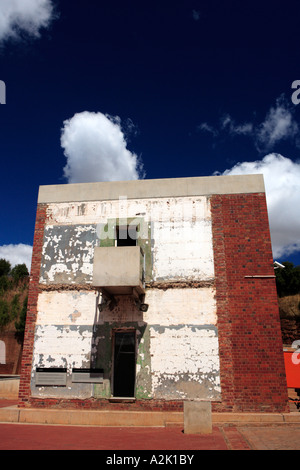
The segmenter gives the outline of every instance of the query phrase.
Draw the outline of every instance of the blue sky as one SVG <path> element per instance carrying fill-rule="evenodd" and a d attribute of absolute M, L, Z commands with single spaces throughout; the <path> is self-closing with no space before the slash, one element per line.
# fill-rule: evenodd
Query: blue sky
<path fill-rule="evenodd" d="M 143 178 L 168 178 L 256 172 L 265 174 L 274 259 L 300 264 L 300 158 L 300 95 L 297 90 L 300 85 L 300 33 L 299 22 L 300 4 L 297 0 L 251 1 L 197 0 L 104 2 L 97 0 L 0 0 L 0 78 L 6 85 L 5 104 L 0 105 L 1 206 L 0 257 L 9 258 L 13 264 L 30 258 L 39 185 L 89 181 Z"/>

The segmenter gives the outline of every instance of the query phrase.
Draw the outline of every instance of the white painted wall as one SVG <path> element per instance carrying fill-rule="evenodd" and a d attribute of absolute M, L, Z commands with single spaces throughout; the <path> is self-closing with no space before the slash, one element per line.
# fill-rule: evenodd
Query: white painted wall
<path fill-rule="evenodd" d="M 96 291 L 53 291 L 40 293 L 38 301 L 38 310 L 33 359 L 33 371 L 38 367 L 66 367 L 70 374 L 72 367 L 81 367 L 90 360 L 92 352 L 93 333 L 92 328 L 94 324 L 135 322 L 150 325 L 150 349 L 152 388 L 151 393 L 154 398 L 159 388 L 159 398 L 163 397 L 161 387 L 166 379 L 183 376 L 191 382 L 200 382 L 210 376 L 211 398 L 219 389 L 219 363 L 215 294 L 214 288 L 203 288 L 199 289 L 186 288 L 164 290 L 151 288 L 147 293 L 148 311 L 143 313 L 136 309 L 131 296 L 117 296 L 118 304 L 113 311 L 105 310 L 99 314 L 97 306 L 101 299 Z M 183 398 L 189 394 L 182 387 L 182 383 L 177 385 L 176 398 Z"/>
<path fill-rule="evenodd" d="M 35 341 L 33 359 L 33 366 L 35 371 L 35 367 L 66 367 L 70 373 L 73 366 L 74 367 L 82 367 L 85 360 L 88 362 L 91 351 L 91 336 L 90 331 L 80 331 L 78 327 L 76 329 L 64 326 L 50 325 L 37 325 L 35 332 Z"/>
<path fill-rule="evenodd" d="M 179 325 L 175 328 L 151 328 L 151 346 L 150 350 L 151 356 L 152 390 L 153 397 L 158 398 L 188 398 L 211 399 L 217 396 L 220 392 L 218 337 L 216 331 L 211 328 L 200 327 L 195 325 Z M 193 389 L 189 389 L 192 383 Z M 174 390 L 168 390 L 174 387 Z"/>
<path fill-rule="evenodd" d="M 101 236 L 100 226 L 113 219 L 143 217 L 147 223 L 151 223 L 152 231 L 151 237 L 154 241 L 152 252 L 153 260 L 153 280 L 177 280 L 186 279 L 195 280 L 199 279 L 203 280 L 212 279 L 214 274 L 210 202 L 208 197 L 184 197 L 180 198 L 160 198 L 145 200 L 133 200 L 121 199 L 117 201 L 103 201 L 99 202 L 50 204 L 47 213 L 49 228 L 58 225 L 81 225 L 81 230 L 87 229 L 92 230 L 95 225 L 99 227 L 97 234 Z M 50 282 L 56 273 L 67 273 L 66 265 L 59 251 L 59 240 L 56 240 L 58 253 L 57 258 L 47 274 Z M 84 261 L 84 272 L 88 274 L 92 272 L 93 255 L 91 246 Z M 75 273 L 78 268 L 78 260 L 74 259 L 71 269 Z M 50 242 L 46 228 L 44 249 Z M 46 278 L 40 281 L 46 283 Z"/>
<path fill-rule="evenodd" d="M 131 298 L 123 296 L 113 311 L 106 310 L 100 313 L 96 308 L 101 299 L 96 291 L 44 291 L 39 294 L 38 303 L 38 312 L 35 336 L 33 370 L 38 366 L 48 367 L 52 366 L 73 367 L 80 367 L 91 356 L 92 334 L 92 325 L 107 322 L 137 322 L 150 325 L 150 352 L 151 356 L 152 396 L 163 397 L 163 390 L 168 380 L 179 381 L 172 392 L 176 399 L 189 397 L 188 383 L 204 386 L 205 391 L 199 391 L 200 396 L 204 393 L 206 398 L 213 397 L 220 391 L 219 376 L 219 360 L 215 292 L 213 287 L 196 289 L 190 288 L 148 289 L 145 300 L 149 307 L 147 312 L 143 313 L 137 310 Z M 153 281 L 182 281 L 186 280 L 201 281 L 214 280 L 214 270 L 210 202 L 208 197 L 184 197 L 180 198 L 158 198 L 146 200 L 126 200 L 79 203 L 68 203 L 50 204 L 48 208 L 48 221 L 49 227 L 72 225 L 81 225 L 87 229 L 99 224 L 106 224 L 109 219 L 143 217 L 147 223 L 151 222 L 153 244 L 152 248 L 153 274 Z M 52 272 L 65 271 L 64 258 L 60 254 L 50 270 L 48 280 Z M 90 273 L 93 265 L 93 253 L 89 251 L 89 255 L 85 260 L 85 271 Z M 46 230 L 45 245 L 52 242 L 47 236 Z M 75 261 L 72 267 L 75 273 L 78 267 Z M 56 240 L 57 248 L 59 254 L 59 240 Z M 41 283 L 46 283 L 47 279 L 41 279 Z"/>
<path fill-rule="evenodd" d="M 63 325 L 67 326 L 74 325 L 93 325 L 97 311 L 97 303 L 99 303 L 99 294 L 95 291 L 80 291 L 72 290 L 70 291 L 58 291 L 41 292 L 38 297 L 36 325 L 44 326 L 47 325 Z"/>
<path fill-rule="evenodd" d="M 92 327 L 97 318 L 97 305 L 99 301 L 99 294 L 95 291 L 74 291 L 52 292 L 43 292 L 39 294 L 37 307 L 38 311 L 36 325 L 33 358 L 33 371 L 37 367 L 67 367 L 70 372 L 73 367 L 79 367 L 90 358 L 91 354 L 92 340 Z"/>
<path fill-rule="evenodd" d="M 183 289 L 170 289 L 166 290 L 158 289 L 148 289 L 146 297 L 146 301 L 149 305 L 148 311 L 144 315 L 145 321 L 150 324 L 160 324 L 168 326 L 180 324 L 215 325 L 217 320 L 216 313 L 215 288 L 203 288 L 199 289 L 187 288 Z"/>
<path fill-rule="evenodd" d="M 167 326 L 182 324 L 211 325 L 216 325 L 216 305 L 214 288 L 203 288 L 199 289 L 186 288 L 165 290 L 159 289 L 148 289 L 147 294 L 147 301 L 149 307 L 147 312 L 141 312 L 135 308 L 132 298 L 128 296 L 119 296 L 115 297 L 120 301 L 114 311 L 106 310 L 100 313 L 96 307 L 101 300 L 98 291 L 52 291 L 40 293 L 37 307 L 38 311 L 36 325 L 42 326 L 55 324 L 68 326 L 75 325 L 91 325 L 106 322 L 144 321 L 149 324 L 161 324 Z"/>

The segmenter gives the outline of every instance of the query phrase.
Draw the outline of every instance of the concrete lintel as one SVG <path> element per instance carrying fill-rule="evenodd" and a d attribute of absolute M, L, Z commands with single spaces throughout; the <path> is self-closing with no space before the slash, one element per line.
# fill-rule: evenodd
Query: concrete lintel
<path fill-rule="evenodd" d="M 50 185 L 40 186 L 39 190 L 38 203 L 86 202 L 91 201 L 118 200 L 120 196 L 129 199 L 176 197 L 194 196 L 222 194 L 260 193 L 265 191 L 263 175 L 258 175 L 226 175 L 202 177 L 139 180 L 87 183 L 83 183 L 56 185 Z"/>

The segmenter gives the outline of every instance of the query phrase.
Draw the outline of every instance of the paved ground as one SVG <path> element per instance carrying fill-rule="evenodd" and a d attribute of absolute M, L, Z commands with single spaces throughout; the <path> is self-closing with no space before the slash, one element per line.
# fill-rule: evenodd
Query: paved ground
<path fill-rule="evenodd" d="M 115 451 L 118 457 L 117 451 L 178 451 L 185 451 L 192 455 L 191 451 L 204 450 L 300 450 L 300 424 L 287 424 L 269 425 L 265 424 L 246 426 L 241 424 L 237 426 L 229 425 L 223 425 L 213 426 L 213 433 L 206 435 L 186 435 L 180 426 L 165 428 L 134 427 L 130 428 L 69 426 L 43 425 L 35 425 L 15 423 L 0 423 L 0 450 L 94 450 Z M 9 406 L 16 403 L 5 399 L 4 403 L 0 401 L 0 406 Z"/>
<path fill-rule="evenodd" d="M 239 427 L 239 430 L 251 445 L 252 449 L 261 450 L 300 450 L 300 425 L 282 424 L 283 425 L 271 426 L 264 425 L 259 426 Z"/>
<path fill-rule="evenodd" d="M 185 435 L 179 426 L 172 428 L 122 428 L 100 427 L 36 425 L 0 423 L 0 450 L 90 450 L 121 451 L 125 450 L 140 451 L 177 451 L 216 450 L 300 450 L 300 426 L 291 424 L 248 426 L 214 426 L 212 434 L 204 435 Z"/>
<path fill-rule="evenodd" d="M 9 424 L 0 424 L 0 450 L 7 450 L 106 450 L 160 450 L 179 451 L 212 449 L 217 450 L 226 450 L 230 448 L 245 449 L 249 448 L 243 437 L 237 429 L 224 430 L 214 426 L 213 434 L 204 436 L 190 435 L 184 435 L 180 427 L 172 428 L 127 428 L 64 426 Z"/>

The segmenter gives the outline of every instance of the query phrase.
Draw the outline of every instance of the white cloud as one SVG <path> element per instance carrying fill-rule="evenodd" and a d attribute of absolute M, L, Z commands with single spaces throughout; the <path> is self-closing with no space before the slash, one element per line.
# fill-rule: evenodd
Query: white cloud
<path fill-rule="evenodd" d="M 219 135 L 218 134 L 218 131 L 213 127 L 207 123 L 205 122 L 204 122 L 197 126 L 200 131 L 202 131 L 206 132 L 211 133 L 215 136 Z"/>
<path fill-rule="evenodd" d="M 32 246 L 23 244 L 10 244 L 8 245 L 4 245 L 0 246 L 0 259 L 5 259 L 10 262 L 12 267 L 16 265 L 25 263 L 27 267 L 29 272 L 30 272 L 32 253 Z"/>
<path fill-rule="evenodd" d="M 234 120 L 227 113 L 227 115 L 223 117 L 221 121 L 221 125 L 222 129 L 228 129 L 230 134 L 235 135 L 233 134 L 244 135 L 252 135 L 253 131 L 253 124 L 251 123 L 237 124 L 236 125 Z"/>
<path fill-rule="evenodd" d="M 262 150 L 270 150 L 278 142 L 284 139 L 293 138 L 298 134 L 299 130 L 297 123 L 295 122 L 291 111 L 288 106 L 284 101 L 283 97 L 280 97 L 277 101 L 275 107 L 271 107 L 263 123 L 256 129 L 256 142 L 258 148 L 262 147 Z"/>
<path fill-rule="evenodd" d="M 225 171 L 223 175 L 258 174 L 263 174 L 265 183 L 266 194 L 273 251 L 274 258 L 281 258 L 300 251 L 300 219 L 299 215 L 300 199 L 300 162 L 295 162 L 279 154 L 274 153 L 270 153 L 261 160 L 252 162 L 244 162 L 236 164 L 233 168 Z"/>
<path fill-rule="evenodd" d="M 121 128 L 121 120 L 117 117 L 113 117 L 99 113 L 89 112 L 85 111 L 74 115 L 71 119 L 64 121 L 61 138 L 61 145 L 67 160 L 67 164 L 64 169 L 64 175 L 70 183 L 130 180 L 142 178 L 142 168 L 137 155 L 128 150 L 125 135 Z"/>
<path fill-rule="evenodd" d="M 269 152 L 273 150 L 276 144 L 284 140 L 291 139 L 298 146 L 299 127 L 294 118 L 293 110 L 282 94 L 276 101 L 276 105 L 270 108 L 266 115 L 264 121 L 259 124 L 255 124 L 251 122 L 246 122 L 238 125 L 233 118 L 228 114 L 224 115 L 221 119 L 219 128 L 215 128 L 207 123 L 203 123 L 198 126 L 198 130 L 209 132 L 215 137 L 220 135 L 221 131 L 225 132 L 232 136 L 238 135 L 243 136 L 248 136 L 252 138 L 255 148 L 261 152 Z"/>
<path fill-rule="evenodd" d="M 192 16 L 195 21 L 198 21 L 199 20 L 201 15 L 199 11 L 196 10 L 192 10 Z"/>
<path fill-rule="evenodd" d="M 49 27 L 54 15 L 54 10 L 52 0 L 0 0 L 0 41 L 11 39 L 19 39 L 25 33 L 33 37 L 40 37 L 40 29 Z"/>
<path fill-rule="evenodd" d="M 220 136 L 222 131 L 227 133 L 232 136 L 239 135 L 247 136 L 251 136 L 251 137 L 255 136 L 255 126 L 250 122 L 246 122 L 242 124 L 236 124 L 235 120 L 228 114 L 225 114 L 220 120 L 220 124 L 219 128 L 214 127 L 206 122 L 204 122 L 197 126 L 197 129 L 204 132 L 211 133 L 215 137 Z"/>

